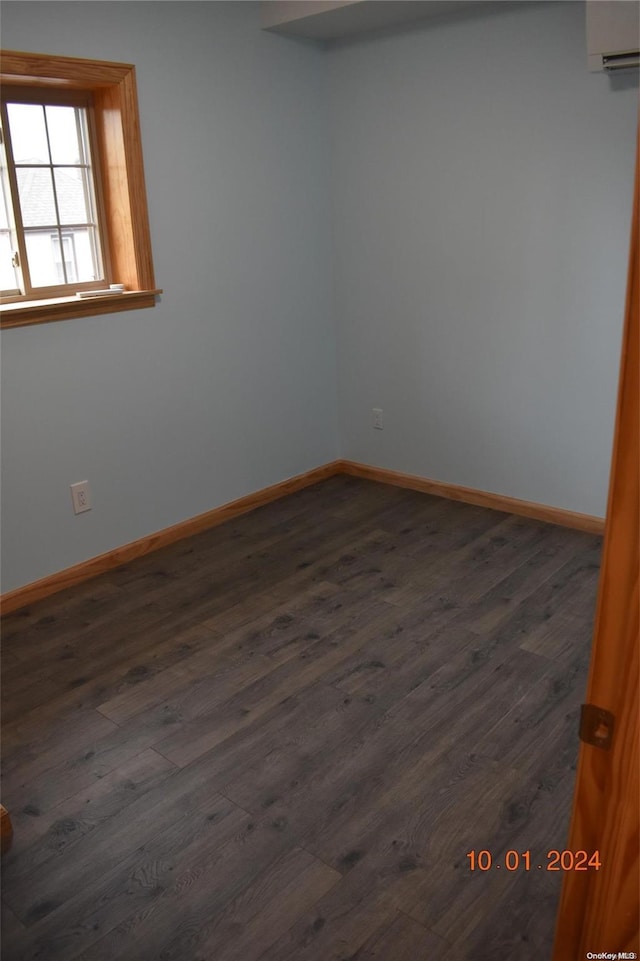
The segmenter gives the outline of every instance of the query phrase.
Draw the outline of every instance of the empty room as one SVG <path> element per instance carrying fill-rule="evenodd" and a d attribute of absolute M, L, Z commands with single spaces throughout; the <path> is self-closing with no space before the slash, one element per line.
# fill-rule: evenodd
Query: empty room
<path fill-rule="evenodd" d="M 2 956 L 5 961 L 565 961 L 638 956 L 638 258 L 637 237 L 638 5 L 631 0 L 598 3 L 456 0 L 257 3 L 243 0 L 8 0 L 2 3 L 2 220 L 0 224 L 2 457 Z"/>

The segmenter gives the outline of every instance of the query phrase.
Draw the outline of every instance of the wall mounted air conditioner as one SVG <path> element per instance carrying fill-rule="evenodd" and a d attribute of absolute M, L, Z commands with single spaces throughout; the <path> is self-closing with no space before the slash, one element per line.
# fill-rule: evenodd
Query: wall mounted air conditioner
<path fill-rule="evenodd" d="M 627 69 L 638 68 L 640 64 L 640 4 L 635 0 L 586 0 L 586 16 L 588 63 L 589 70 L 611 72 Z"/>

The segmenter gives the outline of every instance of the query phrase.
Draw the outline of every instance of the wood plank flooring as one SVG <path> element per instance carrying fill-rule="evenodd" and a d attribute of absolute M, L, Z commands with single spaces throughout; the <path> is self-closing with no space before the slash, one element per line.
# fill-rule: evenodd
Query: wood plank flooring
<path fill-rule="evenodd" d="M 15 844 L 3 861 L 3 961 L 259 961 L 532 961 L 550 957 L 561 874 L 546 871 L 546 851 L 565 847 L 577 752 L 577 720 L 585 689 L 601 543 L 595 536 L 353 478 L 335 477 L 7 617 L 3 629 L 3 802 L 13 816 Z M 470 871 L 467 852 L 485 849 L 503 866 L 505 851 L 531 851 L 531 871 Z"/>

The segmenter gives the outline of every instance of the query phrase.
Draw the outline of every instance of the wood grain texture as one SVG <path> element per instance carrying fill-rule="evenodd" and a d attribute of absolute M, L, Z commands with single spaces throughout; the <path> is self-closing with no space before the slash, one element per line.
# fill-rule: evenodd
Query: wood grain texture
<path fill-rule="evenodd" d="M 132 70 L 132 64 L 98 61 L 25 52 L 2 50 L 0 60 L 0 79 L 3 84 L 32 84 L 39 83 L 50 86 L 81 89 L 98 89 L 119 84 Z"/>
<path fill-rule="evenodd" d="M 591 533 L 601 533 L 603 522 L 598 518 L 578 514 L 467 489 L 345 461 L 337 460 L 298 476 L 251 494 L 99 556 L 2 595 L 0 605 L 6 614 L 28 604 L 120 566 L 175 542 L 222 523 L 324 478 L 342 474 L 370 479 L 401 488 L 435 494 L 437 498 L 442 498 L 485 507 L 504 513 L 513 509 L 513 513 Z M 428 520 L 436 522 L 448 510 L 441 500 L 431 499 L 426 509 Z M 480 528 L 490 529 L 493 519 L 480 512 L 475 515 Z M 474 529 L 469 526 L 463 538 L 473 540 Z M 403 590 L 407 592 L 416 588 L 409 583 Z M 536 537 L 533 529 L 530 537 Z"/>
<path fill-rule="evenodd" d="M 98 169 L 100 173 L 108 254 L 112 272 L 111 281 L 124 284 L 130 293 L 121 296 L 88 301 L 57 299 L 26 306 L 5 304 L 0 315 L 0 326 L 10 327 L 154 306 L 157 293 L 153 266 L 135 73 L 133 65 L 6 51 L 2 51 L 0 65 L 3 84 L 32 84 L 92 91 L 94 117 L 98 143 Z"/>
<path fill-rule="evenodd" d="M 351 959 L 455 961 L 497 955 L 527 961 L 549 956 L 560 875 L 469 872 L 466 852 L 486 847 L 498 861 L 510 848 L 543 853 L 564 843 L 577 753 L 577 720 L 586 676 L 598 537 L 345 475 L 334 475 L 162 549 L 6 616 L 3 691 L 3 792 L 14 818 L 15 844 L 3 861 L 3 957 L 10 961 L 146 961 L 341 961 Z"/>
<path fill-rule="evenodd" d="M 164 291 L 158 289 L 140 290 L 131 290 L 117 296 L 93 297 L 89 299 L 77 298 L 62 298 L 47 302 L 26 302 L 18 304 L 5 304 L 0 307 L 1 325 L 3 329 L 50 322 L 59 320 L 95 316 L 127 310 L 140 309 L 155 306 L 157 297 Z"/>
<path fill-rule="evenodd" d="M 155 288 L 144 174 L 142 147 L 135 78 L 135 69 L 131 66 L 118 83 L 94 90 L 94 101 L 109 237 L 113 276 L 130 290 L 149 291 Z"/>
<path fill-rule="evenodd" d="M 336 470 L 335 464 L 328 464 L 243 497 L 106 553 L 3 595 L 1 599 L 3 613 L 8 613 L 138 558 L 238 516 L 334 474 Z"/>
<path fill-rule="evenodd" d="M 580 953 L 607 951 L 640 953 L 640 919 L 638 887 L 640 872 L 640 797 L 638 768 L 640 711 L 639 688 L 640 586 L 640 243 L 640 130 L 637 151 L 625 320 L 603 560 L 586 701 L 610 711 L 615 717 L 614 740 L 610 751 L 582 744 L 568 847 L 602 852 L 603 867 L 598 873 L 583 875 L 571 872 L 565 880 L 559 914 L 554 960 L 563 961 L 576 944 Z"/>
<path fill-rule="evenodd" d="M 135 265 L 135 283 L 128 284 L 126 280 L 120 281 L 133 290 L 150 290 L 156 287 L 152 256 L 143 157 L 135 68 L 131 68 L 117 88 L 119 96 L 119 113 L 123 131 L 123 148 L 128 196 L 117 196 L 110 215 L 112 221 L 116 216 L 129 219 L 128 245 L 126 266 Z M 113 109 L 111 100 L 116 89 L 111 87 L 109 104 L 105 108 L 110 114 Z"/>
<path fill-rule="evenodd" d="M 589 533 L 602 534 L 604 529 L 604 522 L 603 518 L 527 501 L 503 495 L 464 487 L 457 485 L 345 460 L 342 460 L 342 470 L 349 475 L 396 485 L 451 499 L 527 517 L 584 531 Z"/>

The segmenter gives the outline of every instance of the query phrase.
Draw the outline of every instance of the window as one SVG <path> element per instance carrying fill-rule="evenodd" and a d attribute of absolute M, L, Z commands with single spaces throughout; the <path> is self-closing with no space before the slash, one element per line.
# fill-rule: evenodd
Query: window
<path fill-rule="evenodd" d="M 88 95 L 34 89 L 10 88 L 2 99 L 3 154 L 0 158 L 0 168 L 4 215 L 1 227 L 4 235 L 2 247 L 6 260 L 2 273 L 11 283 L 1 291 L 6 298 L 72 295 L 79 289 L 106 287 L 109 271 L 103 253 L 103 217 L 98 215 L 100 181 L 96 164 L 95 136 L 91 136 L 92 100 Z"/>
<path fill-rule="evenodd" d="M 134 68 L 130 65 L 7 52 L 1 54 L 3 148 L 1 170 L 2 196 L 0 206 L 0 289 L 2 293 L 2 326 L 14 326 L 155 305 L 156 294 L 144 183 Z M 124 284 L 127 292 L 116 295 L 95 295 L 111 283 Z M 90 301 L 75 296 L 80 290 L 92 294 Z"/>
<path fill-rule="evenodd" d="M 64 233 L 60 232 L 51 236 L 55 274 L 57 284 L 70 284 L 77 285 L 79 274 L 75 249 L 74 233 Z M 90 264 L 93 268 L 93 257 Z"/>

